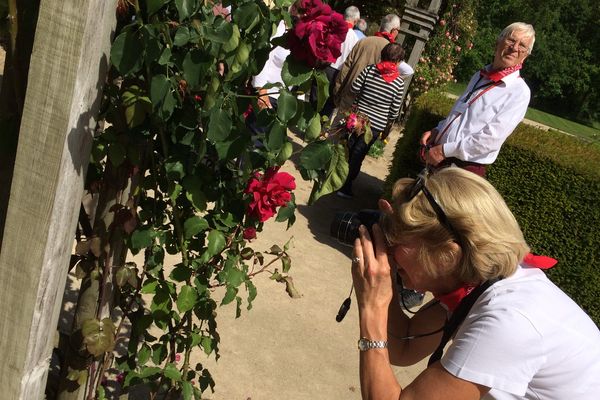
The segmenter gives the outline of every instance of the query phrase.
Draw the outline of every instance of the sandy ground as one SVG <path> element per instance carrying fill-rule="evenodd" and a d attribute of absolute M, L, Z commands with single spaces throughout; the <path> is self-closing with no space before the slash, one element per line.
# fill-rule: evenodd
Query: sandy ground
<path fill-rule="evenodd" d="M 332 194 L 320 199 L 312 206 L 306 206 L 311 189 L 310 184 L 302 179 L 290 161 L 283 168 L 296 177 L 297 221 L 289 230 L 282 224 L 269 221 L 253 247 L 258 250 L 266 250 L 273 244 L 282 245 L 291 237 L 293 245 L 289 252 L 292 259 L 291 275 L 301 296 L 298 300 L 288 297 L 282 285 L 270 280 L 266 275 L 255 278 L 259 293 L 251 311 L 244 310 L 241 317 L 235 320 L 235 305 L 230 305 L 219 308 L 218 327 L 221 337 L 220 360 L 197 358 L 211 371 L 216 382 L 215 393 L 205 392 L 205 398 L 234 400 L 309 399 L 360 399 L 357 340 L 359 335 L 355 300 L 345 319 L 340 323 L 335 321 L 337 310 L 349 292 L 351 284 L 349 256 L 352 248 L 340 244 L 329 236 L 329 226 L 336 211 L 376 207 L 398 132 L 386 147 L 383 157 L 376 160 L 367 157 L 360 175 L 355 182 L 355 198 L 347 201 Z M 408 369 L 397 369 L 397 375 L 402 385 L 410 382 L 424 367 L 424 363 Z"/>

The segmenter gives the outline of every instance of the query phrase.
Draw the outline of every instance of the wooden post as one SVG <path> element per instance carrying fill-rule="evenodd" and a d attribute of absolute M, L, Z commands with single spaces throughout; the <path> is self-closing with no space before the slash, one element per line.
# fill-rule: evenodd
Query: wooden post
<path fill-rule="evenodd" d="M 441 4 L 441 0 L 431 0 L 427 10 L 418 7 L 418 1 L 414 0 L 408 0 L 401 21 L 401 26 L 400 31 L 396 39 L 397 42 L 404 43 L 406 35 L 412 36 L 416 39 L 409 56 L 406 61 L 411 67 L 415 68 L 427 42 L 433 30 L 438 19 L 438 14 Z M 404 79 L 405 88 L 402 100 L 402 104 L 404 104 L 412 76 L 410 76 Z"/>
<path fill-rule="evenodd" d="M 115 24 L 115 0 L 81 0 L 63 1 L 43 0 L 40 5 L 38 21 L 32 55 L 18 146 L 0 257 L 0 358 L 0 385 L 3 399 L 43 400 L 49 360 L 56 329 L 83 189 L 83 183 L 89 158 L 93 131 L 100 103 L 101 89 L 106 75 L 111 34 Z"/>

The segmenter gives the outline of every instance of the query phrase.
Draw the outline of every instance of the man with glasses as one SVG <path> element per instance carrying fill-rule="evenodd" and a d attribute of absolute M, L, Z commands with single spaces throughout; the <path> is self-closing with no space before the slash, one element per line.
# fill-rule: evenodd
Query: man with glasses
<path fill-rule="evenodd" d="M 524 117 L 530 100 L 530 89 L 520 75 L 519 71 L 532 50 L 535 39 L 535 31 L 530 24 L 516 22 L 506 27 L 498 36 L 493 62 L 474 74 L 465 91 L 456 101 L 448 117 L 440 122 L 436 127 L 422 135 L 421 141 L 423 161 L 437 169 L 453 165 L 466 169 L 481 176 L 485 176 L 486 166 L 495 161 L 504 142 Z"/>

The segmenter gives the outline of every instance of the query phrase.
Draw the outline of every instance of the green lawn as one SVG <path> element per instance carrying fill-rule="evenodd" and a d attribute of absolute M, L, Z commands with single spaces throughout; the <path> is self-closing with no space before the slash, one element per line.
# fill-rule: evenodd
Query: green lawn
<path fill-rule="evenodd" d="M 600 129 L 597 129 L 571 121 L 533 108 L 529 108 L 526 114 L 526 118 L 531 120 L 548 126 L 555 129 L 596 142 L 600 142 Z M 449 83 L 446 89 L 448 92 L 457 96 L 461 94 L 466 87 L 466 84 L 456 83 Z"/>

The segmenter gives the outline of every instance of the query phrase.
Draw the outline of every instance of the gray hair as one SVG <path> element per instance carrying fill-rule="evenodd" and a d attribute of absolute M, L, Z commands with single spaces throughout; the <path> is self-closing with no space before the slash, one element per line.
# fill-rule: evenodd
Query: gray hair
<path fill-rule="evenodd" d="M 363 32 L 363 33 L 366 32 L 368 26 L 366 20 L 362 19 L 360 19 L 356 24 L 356 28 Z"/>
<path fill-rule="evenodd" d="M 350 21 L 352 22 L 356 21 L 360 19 L 360 13 L 359 9 L 355 6 L 350 6 L 345 9 L 344 17 L 346 21 Z"/>
<path fill-rule="evenodd" d="M 400 30 L 400 19 L 398 15 L 394 14 L 388 14 L 382 18 L 380 29 L 381 32 L 387 32 L 389 33 L 394 29 Z"/>
<path fill-rule="evenodd" d="M 499 35 L 496 41 L 500 41 L 508 37 L 514 32 L 523 32 L 525 38 L 530 38 L 531 40 L 528 51 L 528 54 L 531 54 L 535 40 L 535 31 L 532 25 L 527 23 L 519 22 L 515 22 L 505 27 Z"/>

